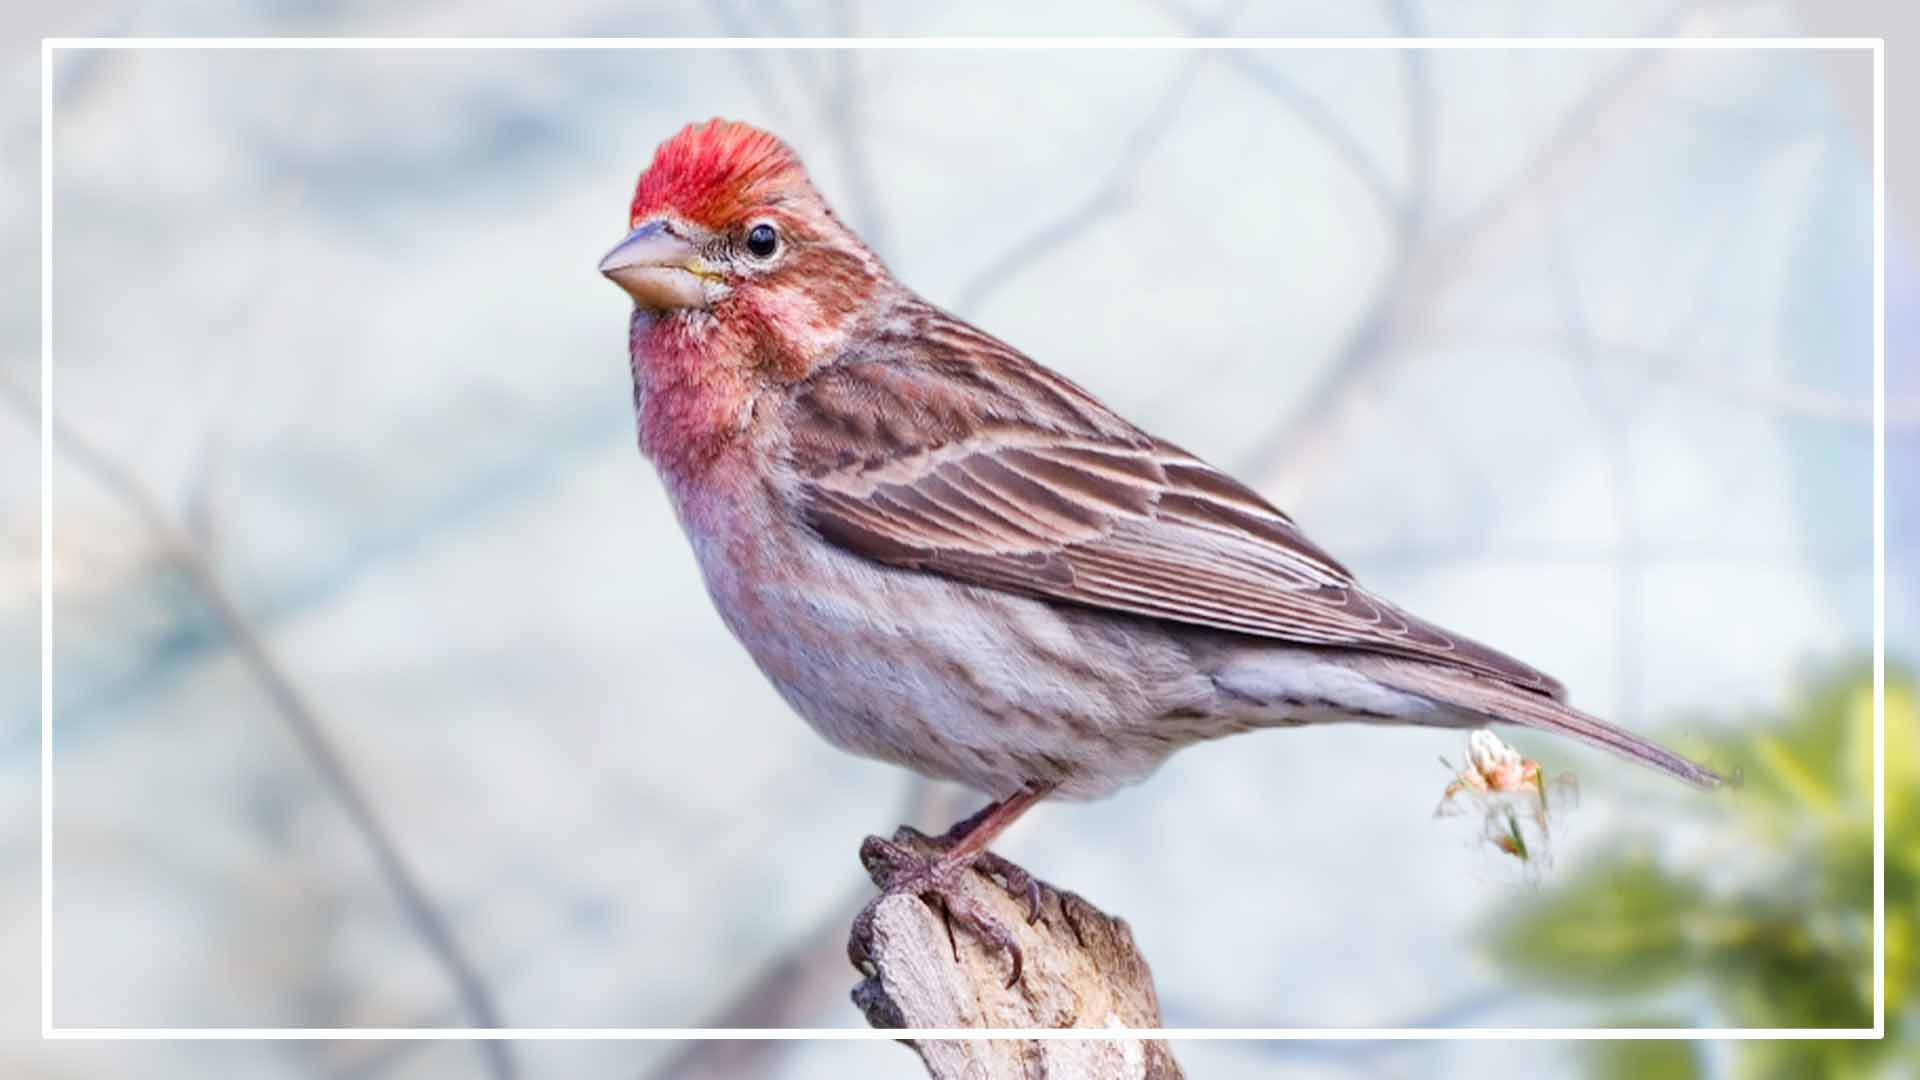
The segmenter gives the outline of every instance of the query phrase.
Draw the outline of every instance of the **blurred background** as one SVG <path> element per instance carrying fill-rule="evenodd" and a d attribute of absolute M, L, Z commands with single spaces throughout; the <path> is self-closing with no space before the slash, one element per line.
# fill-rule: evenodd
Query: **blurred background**
<path fill-rule="evenodd" d="M 1459 733 L 1348 728 L 1262 733 L 1185 751 L 1150 782 L 1100 804 L 1041 807 L 998 850 L 1132 923 L 1171 1026 L 1871 1025 L 1871 55 L 1863 52 L 528 52 L 63 52 L 55 68 L 55 1021 L 62 1026 L 856 1026 L 845 926 L 869 891 L 854 855 L 861 836 L 912 820 L 943 827 L 977 799 L 828 749 L 778 700 L 715 617 L 657 482 L 635 450 L 624 342 L 629 301 L 595 273 L 654 145 L 688 121 L 722 114 L 770 127 L 799 149 L 820 188 L 905 281 L 1266 492 L 1381 593 L 1559 674 L 1579 704 L 1746 774 L 1744 789 L 1710 798 L 1561 742 L 1515 740 L 1579 792 L 1525 864 L 1435 806 L 1465 748 Z M 1 130 L 7 186 L 0 493 L 0 953 L 10 958 L 0 1072 L 21 1076 L 564 1077 L 921 1075 L 912 1055 L 886 1042 L 681 1046 L 663 1043 L 38 1043 L 38 78 L 30 37 L 43 34 L 823 34 L 827 33 L 1712 34 L 1882 33 L 1817 4 L 1720 2 L 1289 5 L 1149 3 L 987 17 L 859 4 L 542 4 L 538 26 L 505 4 L 213 3 L 18 5 Z M 1910 663 L 1920 642 L 1916 233 L 1896 175 L 1888 199 L 1890 1042 L 1792 1045 L 1181 1044 L 1189 1075 L 1919 1076 L 1911 987 L 1920 851 Z"/>

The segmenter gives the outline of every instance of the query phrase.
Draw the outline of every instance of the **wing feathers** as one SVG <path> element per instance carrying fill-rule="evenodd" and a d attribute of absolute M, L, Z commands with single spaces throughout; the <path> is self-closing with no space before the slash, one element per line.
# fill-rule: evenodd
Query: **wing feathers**
<path fill-rule="evenodd" d="M 1538 694 L 1558 696 L 1558 684 L 1524 664 L 1406 614 L 1360 587 L 1346 568 L 1305 537 L 1291 519 L 1245 487 L 1194 457 L 1125 423 L 1077 387 L 974 330 L 940 316 L 920 333 L 899 339 L 889 355 L 848 359 L 813 375 L 788 402 L 792 460 L 803 481 L 807 519 L 825 539 L 857 554 L 893 566 L 934 572 L 965 582 L 1159 619 L 1308 644 L 1344 647 L 1435 661 L 1479 673 Z"/>

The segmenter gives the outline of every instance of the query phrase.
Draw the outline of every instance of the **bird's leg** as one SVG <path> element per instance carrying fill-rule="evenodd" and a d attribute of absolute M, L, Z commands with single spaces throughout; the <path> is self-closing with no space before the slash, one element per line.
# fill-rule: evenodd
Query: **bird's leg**
<path fill-rule="evenodd" d="M 940 904 L 953 921 L 960 923 L 988 944 L 1005 950 L 1011 958 L 1012 973 L 1007 986 L 1017 984 L 1024 964 L 1021 949 L 1012 934 L 981 905 L 959 889 L 960 876 L 972 869 L 997 878 L 1010 895 L 1028 902 L 1030 924 L 1040 912 L 1040 885 L 1025 870 L 985 850 L 995 838 L 1053 789 L 1051 784 L 1031 786 L 1014 795 L 991 804 L 933 839 L 910 829 L 904 830 L 940 852 L 939 856 L 923 856 L 905 845 L 873 836 L 868 837 L 860 849 L 862 862 L 880 885 L 881 893 L 856 917 L 850 942 L 850 957 L 857 966 L 864 966 L 869 957 L 864 954 L 874 916 L 881 899 L 906 892 Z"/>
<path fill-rule="evenodd" d="M 970 865 L 976 870 L 991 878 L 996 878 L 1011 896 L 1027 901 L 1028 909 L 1027 921 L 1030 925 L 1038 919 L 1041 911 L 1040 883 L 1023 868 L 986 849 L 988 844 L 1015 819 L 1051 791 L 1052 784 L 1031 788 L 1012 798 L 1026 798 L 1026 803 L 1008 813 L 1005 808 L 1011 799 L 992 803 L 952 826 L 939 837 L 923 838 L 930 845 L 950 855 L 962 846 L 971 843 L 975 852 Z M 997 813 L 1005 815 L 980 839 L 980 829 Z"/>
<path fill-rule="evenodd" d="M 984 848 L 996 834 L 1012 823 L 1011 817 L 994 827 L 993 834 L 978 845 L 980 850 L 971 863 L 972 867 L 988 877 L 997 879 L 1011 896 L 1027 902 L 1029 925 L 1037 921 L 1041 911 L 1040 884 L 1025 869 Z M 928 845 L 944 852 L 950 852 L 969 838 L 989 817 L 1002 810 L 1007 799 L 990 804 L 953 825 L 938 837 L 928 837 L 909 827 L 908 831 Z M 1043 790 L 1028 789 L 1031 795 L 1030 807 L 1052 789 L 1050 784 Z M 1024 807 L 1013 812 L 1016 817 L 1024 811 Z"/>

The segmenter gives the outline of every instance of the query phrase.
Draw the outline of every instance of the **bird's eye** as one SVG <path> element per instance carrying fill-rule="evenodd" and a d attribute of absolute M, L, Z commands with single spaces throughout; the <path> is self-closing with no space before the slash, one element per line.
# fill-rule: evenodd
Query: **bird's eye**
<path fill-rule="evenodd" d="M 746 242 L 749 252 L 756 257 L 764 259 L 773 255 L 778 246 L 778 236 L 774 227 L 766 222 L 752 226 L 747 235 Z"/>

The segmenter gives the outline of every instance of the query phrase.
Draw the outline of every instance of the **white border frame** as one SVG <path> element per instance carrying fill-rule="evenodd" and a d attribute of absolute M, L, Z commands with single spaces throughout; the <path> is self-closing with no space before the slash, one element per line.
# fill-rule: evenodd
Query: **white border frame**
<path fill-rule="evenodd" d="M 1679 38 L 1136 38 L 1132 37 L 822 38 L 132 38 L 56 37 L 41 40 L 41 622 L 41 901 L 41 1034 L 43 1039 L 316 1040 L 754 1040 L 800 1038 L 866 1040 L 931 1039 L 1015 1039 L 1528 1040 L 1879 1039 L 1885 1036 L 1885 554 L 1884 39 L 1879 37 Z M 1007 50 L 1108 49 L 1158 51 L 1235 49 L 1428 50 L 1871 50 L 1873 62 L 1874 382 L 1873 439 L 1874 981 L 1872 1028 L 1287 1028 L 1113 1029 L 605 1028 L 56 1028 L 52 1018 L 52 554 L 52 245 L 53 55 L 62 50 L 337 50 L 350 49 L 565 50 L 689 49 L 704 50 Z"/>

